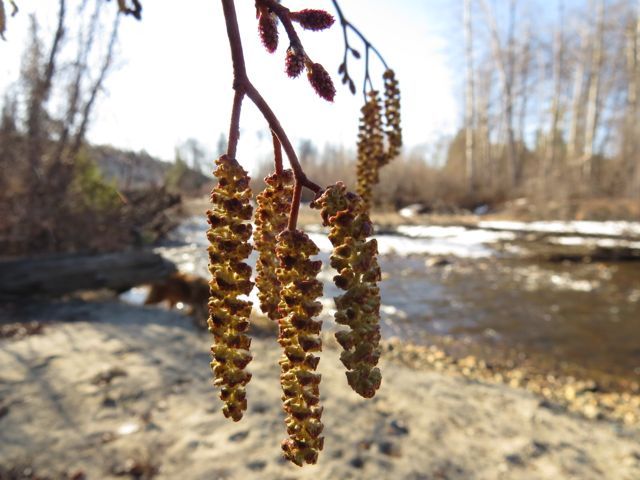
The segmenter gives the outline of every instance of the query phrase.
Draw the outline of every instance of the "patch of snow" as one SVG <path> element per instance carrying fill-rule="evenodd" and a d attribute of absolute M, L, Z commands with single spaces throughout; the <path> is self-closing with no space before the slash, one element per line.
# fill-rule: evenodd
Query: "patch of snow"
<path fill-rule="evenodd" d="M 126 291 L 119 295 L 119 297 L 123 302 L 134 305 L 143 305 L 146 299 L 149 292 L 149 287 L 145 286 L 139 287 L 134 287 Z"/>
<path fill-rule="evenodd" d="M 403 256 L 414 254 L 449 255 L 453 255 L 458 257 L 471 258 L 487 257 L 496 254 L 493 249 L 487 247 L 482 243 L 490 243 L 497 239 L 514 236 L 513 233 L 503 234 L 492 232 L 481 232 L 475 231 L 471 234 L 468 233 L 454 237 L 438 238 L 408 238 L 395 235 L 378 235 L 374 237 L 378 243 L 378 250 L 381 255 L 397 254 Z M 332 246 L 326 235 L 322 233 L 310 233 L 309 235 L 322 252 L 331 252 Z"/>
<path fill-rule="evenodd" d="M 405 218 L 409 218 L 414 217 L 419 214 L 424 205 L 420 204 L 412 204 L 403 208 L 398 211 L 399 215 Z"/>
<path fill-rule="evenodd" d="M 504 230 L 512 230 L 536 232 L 566 233 L 587 234 L 594 234 L 614 236 L 631 235 L 640 235 L 640 222 L 618 221 L 605 221 L 601 222 L 593 221 L 548 221 L 526 222 L 495 220 L 493 221 L 481 221 L 477 223 L 480 228 L 488 228 Z"/>
<path fill-rule="evenodd" d="M 569 236 L 565 237 L 554 237 L 547 239 L 552 243 L 560 245 L 571 246 L 589 245 L 606 248 L 624 247 L 629 248 L 640 249 L 640 242 L 635 242 L 610 238 L 593 238 L 574 236 Z"/>
<path fill-rule="evenodd" d="M 566 275 L 561 275 L 555 274 L 550 276 L 550 281 L 556 288 L 564 290 L 568 290 L 585 292 L 589 292 L 598 287 L 598 282 L 594 282 L 587 280 L 583 280 L 573 279 Z"/>
<path fill-rule="evenodd" d="M 132 422 L 128 422 L 123 424 L 117 429 L 117 434 L 123 436 L 129 435 L 137 432 L 140 430 L 140 426 L 136 423 Z"/>
<path fill-rule="evenodd" d="M 465 227 L 457 226 L 437 226 L 415 225 L 402 225 L 397 227 L 397 231 L 402 234 L 410 237 L 419 238 L 443 238 L 456 236 L 462 234 L 467 230 Z"/>

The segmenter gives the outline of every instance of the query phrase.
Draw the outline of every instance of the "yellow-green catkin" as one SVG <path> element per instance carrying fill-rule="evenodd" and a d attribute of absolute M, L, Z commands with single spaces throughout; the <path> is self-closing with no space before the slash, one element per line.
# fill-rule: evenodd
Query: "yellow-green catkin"
<path fill-rule="evenodd" d="M 380 166 L 386 164 L 398 155 L 402 146 L 402 137 L 400 107 L 400 90 L 393 70 L 389 69 L 383 74 L 384 86 L 384 108 L 385 132 L 387 140 L 387 151 L 383 162 Z"/>
<path fill-rule="evenodd" d="M 315 372 L 320 358 L 313 353 L 321 351 L 322 344 L 320 336 L 321 322 L 313 319 L 322 311 L 322 304 L 316 299 L 322 295 L 322 284 L 316 277 L 321 268 L 321 261 L 310 260 L 310 256 L 318 254 L 318 248 L 303 231 L 296 230 L 286 230 L 278 236 L 276 251 L 281 266 L 278 271 L 281 287 L 279 314 L 279 342 L 284 352 L 280 361 L 283 408 L 286 414 L 285 421 L 289 438 L 283 441 L 282 446 L 285 457 L 295 464 L 301 466 L 305 463 L 312 464 L 316 463 L 323 446 L 324 437 L 320 436 L 323 429 L 321 421 L 322 408 L 319 404 L 319 386 L 321 375 Z"/>
<path fill-rule="evenodd" d="M 319 198 L 314 201 L 313 206 L 320 209 L 324 225 L 330 227 L 329 239 L 334 247 L 330 258 L 331 266 L 339 272 L 334 278 L 335 285 L 346 292 L 342 295 L 335 297 L 336 309 L 335 319 L 338 324 L 349 326 L 349 330 L 336 332 L 336 338 L 344 350 L 341 355 L 341 359 L 347 370 L 346 374 L 349 385 L 358 393 L 367 399 L 374 396 L 381 383 L 381 372 L 376 366 L 380 356 L 380 292 L 378 284 L 381 278 L 381 272 L 377 260 L 377 243 L 375 239 L 366 240 L 374 232 L 364 201 L 357 195 L 347 191 L 345 186 L 341 181 L 336 184 L 328 187 Z"/>
<path fill-rule="evenodd" d="M 255 220 L 256 229 L 254 235 L 255 248 L 259 251 L 259 257 L 256 266 L 257 273 L 256 282 L 261 309 L 270 319 L 277 320 L 278 316 L 277 310 L 280 299 L 280 283 L 276 274 L 276 270 L 279 264 L 276 254 L 276 236 L 286 228 L 293 190 L 293 174 L 291 170 L 284 170 L 283 172 L 271 174 L 265 178 L 266 188 L 256 197 L 257 205 Z"/>
<path fill-rule="evenodd" d="M 251 219 L 252 215 L 251 194 L 248 175 L 235 159 L 223 155 L 216 160 L 217 167 L 214 173 L 218 182 L 211 194 L 211 209 L 206 213 L 210 227 L 207 232 L 209 261 L 209 269 L 211 274 L 208 327 L 214 338 L 214 342 L 211 348 L 212 358 L 211 366 L 215 377 L 214 384 L 220 388 L 220 398 L 224 402 L 223 415 L 239 422 L 247 406 L 245 386 L 252 377 L 245 369 L 252 357 L 249 351 L 251 340 L 246 334 L 249 324 L 252 303 L 238 297 L 250 294 L 253 284 L 250 280 L 251 268 L 245 261 L 252 251 L 249 241 L 252 231 Z"/>
<path fill-rule="evenodd" d="M 373 186 L 378 183 L 378 170 L 380 165 L 384 163 L 384 158 L 386 154 L 384 143 L 384 134 L 382 122 L 382 109 L 380 99 L 377 91 L 371 91 L 367 94 L 368 98 L 361 110 L 357 147 L 357 191 L 365 203 L 368 209 L 371 202 L 372 192 Z"/>

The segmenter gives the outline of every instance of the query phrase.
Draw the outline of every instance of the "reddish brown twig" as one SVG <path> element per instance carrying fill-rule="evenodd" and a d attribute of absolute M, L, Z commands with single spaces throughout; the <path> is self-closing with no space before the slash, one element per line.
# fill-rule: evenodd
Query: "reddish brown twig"
<path fill-rule="evenodd" d="M 282 156 L 282 151 L 281 144 L 276 134 L 272 131 L 272 135 L 274 154 L 274 158 L 275 170 L 276 174 L 281 175 L 283 171 Z"/>
<path fill-rule="evenodd" d="M 272 132 L 277 138 L 284 149 L 294 174 L 295 182 L 294 191 L 300 192 L 303 186 L 317 194 L 321 191 L 321 187 L 307 178 L 300 164 L 294 149 L 289 139 L 275 114 L 259 92 L 253 85 L 247 76 L 242 45 L 234 2 L 233 0 L 221 0 L 231 52 L 234 76 L 233 85 L 235 92 L 234 102 L 229 131 L 229 144 L 227 153 L 230 157 L 234 158 L 239 135 L 239 125 L 241 105 L 245 95 L 255 104 L 267 122 Z M 295 229 L 296 225 L 300 199 L 299 193 L 292 203 L 288 229 Z M 271 0 L 260 0 L 277 14 L 284 8 Z M 288 32 L 287 24 L 283 21 L 286 30 L 291 39 L 292 35 L 297 36 L 289 20 L 289 25 L 293 33 Z M 298 45 L 302 48 L 298 38 Z"/>

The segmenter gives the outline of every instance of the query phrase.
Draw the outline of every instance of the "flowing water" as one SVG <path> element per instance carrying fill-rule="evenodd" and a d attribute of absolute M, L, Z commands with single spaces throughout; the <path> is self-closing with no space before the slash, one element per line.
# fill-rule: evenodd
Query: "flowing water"
<path fill-rule="evenodd" d="M 593 373 L 603 373 L 636 382 L 640 381 L 640 262 L 600 263 L 555 263 L 527 260 L 521 254 L 513 231 L 471 230 L 461 227 L 399 227 L 396 233 L 377 235 L 381 255 L 379 259 L 383 273 L 381 318 L 383 335 L 426 344 L 438 338 L 453 339 L 463 345 L 485 347 L 486 351 L 498 350 L 537 356 L 552 364 L 579 367 Z M 181 269 L 207 276 L 206 222 L 198 217 L 184 222 L 161 252 L 179 265 Z M 325 317 L 329 319 L 334 306 L 331 297 L 340 293 L 332 283 L 334 271 L 327 266 L 331 245 L 321 228 L 306 228 L 320 248 L 325 267 L 321 274 L 325 289 Z M 327 328 L 335 328 L 330 319 L 326 320 Z"/>

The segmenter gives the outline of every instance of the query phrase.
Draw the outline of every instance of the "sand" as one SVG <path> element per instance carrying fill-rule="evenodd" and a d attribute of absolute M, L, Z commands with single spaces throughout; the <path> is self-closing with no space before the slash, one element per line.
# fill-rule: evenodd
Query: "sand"
<path fill-rule="evenodd" d="M 99 479 L 123 478 L 194 479 L 594 479 L 640 480 L 640 428 L 602 420 L 590 420 L 567 412 L 525 390 L 484 383 L 431 370 L 417 370 L 385 358 L 381 362 L 384 378 L 382 388 L 373 400 L 363 400 L 348 388 L 336 349 L 329 343 L 320 362 L 325 443 L 318 465 L 299 468 L 282 459 L 279 445 L 285 434 L 280 404 L 278 346 L 272 332 L 259 330 L 253 344 L 254 360 L 249 367 L 254 376 L 248 389 L 249 409 L 241 423 L 233 423 L 222 416 L 217 393 L 211 385 L 207 333 L 195 329 L 183 314 L 154 307 L 131 306 L 108 300 L 88 303 L 75 301 L 33 306 L 0 314 L 0 322 L 23 320 L 47 321 L 38 334 L 0 340 L 0 478 Z"/>

